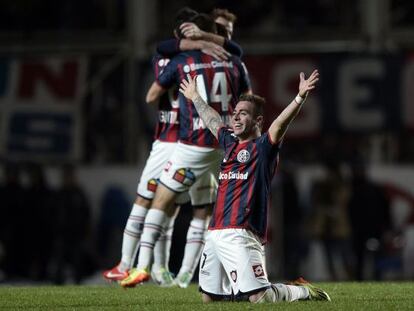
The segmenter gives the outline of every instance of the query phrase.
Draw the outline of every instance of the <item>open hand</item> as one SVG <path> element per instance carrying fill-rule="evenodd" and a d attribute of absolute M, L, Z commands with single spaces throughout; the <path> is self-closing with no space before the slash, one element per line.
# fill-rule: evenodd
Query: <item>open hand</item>
<path fill-rule="evenodd" d="M 192 100 L 198 96 L 199 96 L 199 94 L 197 90 L 196 81 L 197 77 L 196 75 L 193 79 L 190 74 L 187 74 L 187 80 L 185 79 L 182 80 L 179 91 L 188 99 Z"/>
<path fill-rule="evenodd" d="M 314 89 L 318 80 L 319 80 L 319 74 L 318 70 L 314 70 L 307 80 L 306 78 L 305 80 L 305 75 L 302 71 L 300 74 L 299 93 L 300 96 L 304 98 L 310 90 Z"/>
<path fill-rule="evenodd" d="M 199 29 L 199 27 L 193 23 L 187 22 L 180 25 L 180 29 L 182 33 L 186 38 L 195 40 L 196 39 L 201 39 L 203 36 L 203 31 Z"/>

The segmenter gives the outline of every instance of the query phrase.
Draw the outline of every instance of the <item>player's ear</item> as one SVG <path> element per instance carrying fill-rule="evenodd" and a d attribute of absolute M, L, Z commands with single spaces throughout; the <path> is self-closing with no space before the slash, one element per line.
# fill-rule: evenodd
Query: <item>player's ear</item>
<path fill-rule="evenodd" d="M 256 117 L 256 125 L 261 131 L 263 127 L 263 125 L 264 119 L 262 115 L 260 115 Z"/>

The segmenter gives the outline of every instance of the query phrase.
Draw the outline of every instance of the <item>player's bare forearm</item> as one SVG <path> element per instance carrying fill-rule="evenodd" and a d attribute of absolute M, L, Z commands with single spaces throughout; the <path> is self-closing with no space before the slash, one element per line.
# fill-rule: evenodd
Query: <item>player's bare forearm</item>
<path fill-rule="evenodd" d="M 146 95 L 146 102 L 149 104 L 155 105 L 156 104 L 159 102 L 159 98 L 164 94 L 166 90 L 161 87 L 158 83 L 154 81 L 151 86 Z"/>
<path fill-rule="evenodd" d="M 225 41 L 224 37 L 220 36 L 219 35 L 207 32 L 203 32 L 203 36 L 202 37 L 204 40 L 212 42 L 221 46 L 223 46 Z"/>
<path fill-rule="evenodd" d="M 210 106 L 203 100 L 199 94 L 197 94 L 192 100 L 197 111 L 199 115 L 207 127 L 217 139 L 218 134 L 218 130 L 224 125 L 221 118 L 219 113 Z"/>
<path fill-rule="evenodd" d="M 286 107 L 278 117 L 274 120 L 269 129 L 269 134 L 274 142 L 278 142 L 282 139 L 286 132 L 290 124 L 295 118 L 298 114 L 301 108 L 304 103 L 309 92 L 314 89 L 316 84 L 319 79 L 319 74 L 317 70 L 314 70 L 308 79 L 305 79 L 304 73 L 300 73 L 300 77 L 299 92 L 295 99 Z"/>
<path fill-rule="evenodd" d="M 281 113 L 278 117 L 274 120 L 269 129 L 269 133 L 271 137 L 274 142 L 278 142 L 282 139 L 286 132 L 290 124 L 298 114 L 301 108 L 301 105 L 297 104 L 295 100 L 293 100 Z"/>

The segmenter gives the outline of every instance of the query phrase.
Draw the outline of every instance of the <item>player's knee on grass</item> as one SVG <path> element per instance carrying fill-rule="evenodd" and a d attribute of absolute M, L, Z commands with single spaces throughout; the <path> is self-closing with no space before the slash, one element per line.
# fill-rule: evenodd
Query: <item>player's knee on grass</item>
<path fill-rule="evenodd" d="M 208 295 L 204 293 L 202 293 L 202 299 L 203 303 L 208 303 L 213 302 L 213 299 Z"/>
<path fill-rule="evenodd" d="M 210 295 L 203 292 L 202 293 L 202 299 L 203 303 L 208 303 L 217 301 L 217 302 L 221 301 L 225 302 L 229 302 L 233 301 L 233 299 L 232 295 Z"/>

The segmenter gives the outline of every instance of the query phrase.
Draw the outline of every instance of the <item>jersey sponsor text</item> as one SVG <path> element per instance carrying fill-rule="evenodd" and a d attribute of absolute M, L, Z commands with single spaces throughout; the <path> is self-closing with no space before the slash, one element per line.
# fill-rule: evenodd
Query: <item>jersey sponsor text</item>
<path fill-rule="evenodd" d="M 219 180 L 228 180 L 233 179 L 246 180 L 248 177 L 248 172 L 244 173 L 238 172 L 233 172 L 231 171 L 227 173 L 220 172 L 219 175 Z"/>

